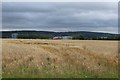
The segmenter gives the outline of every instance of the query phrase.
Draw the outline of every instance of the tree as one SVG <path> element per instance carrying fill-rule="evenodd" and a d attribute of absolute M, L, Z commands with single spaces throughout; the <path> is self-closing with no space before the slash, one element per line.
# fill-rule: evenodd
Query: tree
<path fill-rule="evenodd" d="M 27 39 L 52 39 L 53 36 L 48 34 L 34 34 L 30 33 L 32 34 L 18 34 L 17 38 L 18 36 L 18 38 Z"/>
<path fill-rule="evenodd" d="M 84 40 L 84 37 L 81 35 L 73 35 L 73 39 L 76 40 Z"/>

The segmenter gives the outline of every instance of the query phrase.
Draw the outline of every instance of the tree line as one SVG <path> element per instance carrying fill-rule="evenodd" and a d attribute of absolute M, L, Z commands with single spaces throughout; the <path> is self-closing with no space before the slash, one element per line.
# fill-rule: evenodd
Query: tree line
<path fill-rule="evenodd" d="M 49 34 L 19 34 L 18 33 L 17 38 L 28 39 L 52 39 L 53 36 Z"/>
<path fill-rule="evenodd" d="M 103 36 L 103 38 L 99 36 L 89 37 L 84 36 L 80 34 L 74 34 L 76 35 L 71 35 L 73 40 L 120 40 L 120 36 L 110 37 L 108 37 L 104 38 Z M 26 39 L 54 39 L 52 38 L 56 35 L 48 34 L 36 34 L 32 33 L 34 34 L 19 34 L 18 33 L 17 38 Z"/>

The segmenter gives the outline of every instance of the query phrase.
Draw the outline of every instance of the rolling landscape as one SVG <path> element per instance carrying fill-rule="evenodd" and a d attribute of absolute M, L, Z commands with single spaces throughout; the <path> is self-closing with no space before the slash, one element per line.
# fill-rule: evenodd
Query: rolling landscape
<path fill-rule="evenodd" d="M 119 69 L 119 56 L 118 54 L 120 49 L 119 46 L 120 35 L 118 29 L 119 24 L 118 23 L 118 6 L 119 8 L 118 2 L 61 2 L 47 2 L 25 2 L 21 0 L 15 0 L 19 2 L 2 2 L 2 17 L 1 22 L 2 24 L 0 30 L 0 51 L 1 53 L 0 58 L 2 63 L 0 63 L 1 69 L 0 68 L 2 78 L 5 78 L 9 80 L 9 78 L 15 79 L 22 78 L 27 78 L 25 79 L 34 78 L 71 78 L 69 79 L 77 78 L 81 79 L 86 78 L 119 78 L 118 73 Z"/>
<path fill-rule="evenodd" d="M 28 30 L 21 30 L 17 31 L 0 31 L 0 34 L 2 34 L 0 37 L 3 38 L 13 38 L 12 35 L 13 34 L 17 34 L 16 38 L 31 39 L 31 38 L 36 39 L 43 39 L 41 38 L 46 39 L 44 38 L 49 39 L 53 39 L 53 37 L 60 36 L 72 36 L 72 38 L 73 40 L 75 36 L 76 38 L 74 39 L 83 40 L 118 40 L 120 38 L 119 35 L 120 34 L 107 33 L 97 32 L 83 31 L 73 31 L 69 32 L 71 31 L 67 32 L 61 32 L 47 31 L 42 31 Z M 23 38 L 22 36 L 23 34 Z"/>
<path fill-rule="evenodd" d="M 23 78 L 27 77 L 34 78 L 80 78 L 117 78 L 118 76 L 118 41 L 106 41 L 102 40 L 98 41 L 94 40 L 50 40 L 41 39 L 43 40 L 37 39 L 2 39 L 2 50 L 3 48 L 2 55 L 2 72 L 3 78 L 18 78 L 16 77 Z"/>

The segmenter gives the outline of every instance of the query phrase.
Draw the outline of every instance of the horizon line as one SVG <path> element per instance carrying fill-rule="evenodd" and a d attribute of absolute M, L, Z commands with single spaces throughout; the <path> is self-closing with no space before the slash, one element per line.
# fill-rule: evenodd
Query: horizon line
<path fill-rule="evenodd" d="M 86 30 L 78 31 L 58 31 L 46 30 L 0 30 L 0 32 L 7 31 L 38 31 L 51 32 L 90 32 L 101 33 L 105 33 L 114 34 L 118 34 L 120 33 L 115 33 L 102 31 L 86 31 L 88 30 L 84 31 Z"/>

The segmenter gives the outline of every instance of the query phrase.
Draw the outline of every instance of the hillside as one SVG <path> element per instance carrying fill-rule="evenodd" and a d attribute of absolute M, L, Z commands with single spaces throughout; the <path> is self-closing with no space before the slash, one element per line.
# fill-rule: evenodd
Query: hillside
<path fill-rule="evenodd" d="M 24 34 L 37 34 L 48 35 L 48 34 L 54 37 L 55 36 L 72 36 L 77 35 L 81 35 L 85 38 L 84 39 L 88 40 L 86 39 L 98 39 L 102 37 L 107 37 L 109 39 L 118 39 L 118 34 L 105 33 L 95 32 L 79 31 L 73 32 L 57 32 L 43 31 L 4 31 L 0 32 L 1 34 L 2 32 L 2 36 L 0 37 L 7 38 L 11 38 L 11 36 L 13 33 Z"/>

